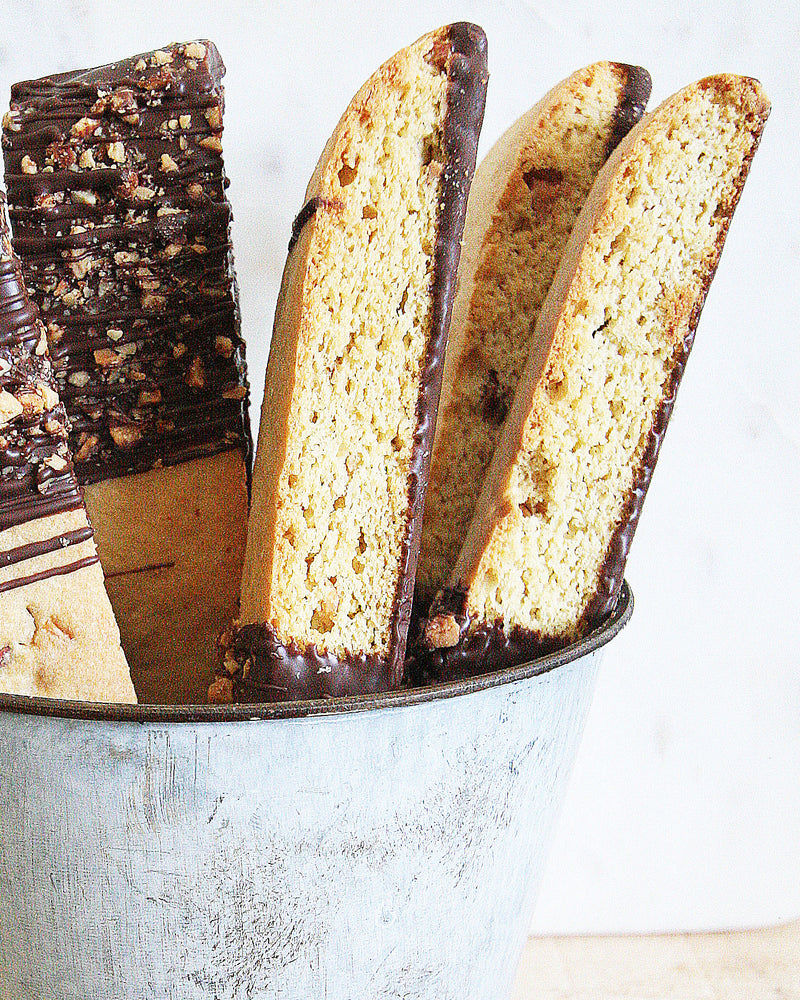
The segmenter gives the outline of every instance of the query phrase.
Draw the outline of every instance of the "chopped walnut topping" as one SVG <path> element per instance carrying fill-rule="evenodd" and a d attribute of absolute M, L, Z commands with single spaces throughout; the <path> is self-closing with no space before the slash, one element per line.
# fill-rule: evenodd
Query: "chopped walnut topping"
<path fill-rule="evenodd" d="M 151 91 L 164 90 L 173 80 L 173 75 L 167 66 L 162 66 L 141 81 L 141 85 L 146 89 Z"/>
<path fill-rule="evenodd" d="M 182 248 L 180 244 L 170 243 L 164 248 L 163 253 L 167 258 L 171 258 L 179 254 Z"/>
<path fill-rule="evenodd" d="M 85 461 L 92 457 L 99 449 L 99 436 L 87 434 L 83 432 L 78 439 L 78 448 L 74 455 L 75 461 Z"/>
<path fill-rule="evenodd" d="M 51 320 L 47 325 L 48 342 L 54 345 L 60 342 L 64 335 L 65 331 L 63 327 Z"/>
<path fill-rule="evenodd" d="M 135 65 L 134 70 L 138 72 L 142 72 L 147 69 L 147 65 L 146 61 L 142 58 L 140 58 Z"/>
<path fill-rule="evenodd" d="M 161 155 L 160 168 L 163 172 L 179 172 L 179 167 L 175 160 L 168 154 L 166 153 Z"/>
<path fill-rule="evenodd" d="M 39 384 L 34 391 L 23 391 L 17 393 L 17 401 L 22 404 L 23 412 L 28 416 L 42 413 L 58 403 L 58 396 L 51 387 L 45 384 Z"/>
<path fill-rule="evenodd" d="M 204 148 L 220 153 L 222 152 L 222 144 L 220 138 L 217 136 L 213 135 L 200 140 L 199 140 L 198 145 Z"/>
<path fill-rule="evenodd" d="M 68 378 L 69 383 L 78 388 L 83 388 L 89 383 L 90 377 L 88 373 L 84 371 L 78 371 L 70 374 Z"/>
<path fill-rule="evenodd" d="M 187 195 L 192 200 L 198 200 L 202 198 L 204 194 L 204 190 L 202 184 L 195 182 L 187 185 Z"/>
<path fill-rule="evenodd" d="M 117 265 L 137 263 L 140 259 L 140 254 L 135 251 L 118 251 L 114 253 L 114 260 Z"/>
<path fill-rule="evenodd" d="M 137 111 L 137 104 L 135 92 L 130 89 L 119 89 L 110 96 L 109 103 L 113 111 L 120 115 L 124 115 Z"/>
<path fill-rule="evenodd" d="M 76 160 L 76 153 L 73 147 L 67 143 L 54 142 L 47 147 L 46 154 L 48 162 L 52 162 L 52 164 L 61 168 L 68 168 L 75 164 Z"/>
<path fill-rule="evenodd" d="M 228 337 L 220 335 L 215 336 L 215 352 L 221 356 L 227 358 L 231 357 L 234 347 L 233 341 Z"/>
<path fill-rule="evenodd" d="M 123 170 L 121 183 L 117 188 L 117 192 L 120 198 L 127 199 L 131 198 L 138 187 L 138 173 L 133 170 Z"/>
<path fill-rule="evenodd" d="M 132 425 L 112 425 L 109 429 L 110 434 L 115 443 L 118 447 L 123 449 L 131 447 L 137 443 L 142 439 L 142 433 L 140 429 Z"/>
<path fill-rule="evenodd" d="M 133 192 L 133 196 L 136 200 L 145 201 L 151 200 L 155 195 L 155 190 L 145 186 L 138 185 Z"/>
<path fill-rule="evenodd" d="M 144 310 L 150 309 L 160 311 L 166 307 L 166 296 L 153 293 L 152 291 L 146 291 L 141 297 L 141 305 Z"/>
<path fill-rule="evenodd" d="M 180 115 L 178 121 L 181 129 L 189 129 L 191 126 L 191 114 L 184 114 Z"/>
<path fill-rule="evenodd" d="M 81 155 L 78 160 L 79 166 L 84 169 L 92 169 L 97 168 L 92 149 L 86 149 Z"/>
<path fill-rule="evenodd" d="M 120 163 L 124 163 L 126 158 L 124 144 L 120 141 L 115 141 L 108 144 L 107 151 L 108 158 L 114 162 Z"/>
<path fill-rule="evenodd" d="M 23 412 L 23 405 L 16 397 L 4 389 L 0 390 L 0 426 L 8 423 L 14 419 Z"/>
<path fill-rule="evenodd" d="M 205 110 L 204 116 L 213 130 L 218 130 L 222 128 L 222 120 L 219 105 L 214 105 Z"/>
<path fill-rule="evenodd" d="M 87 138 L 93 135 L 101 127 L 101 122 L 87 117 L 83 117 L 71 127 L 71 135 L 77 138 Z"/>
<path fill-rule="evenodd" d="M 40 336 L 35 349 L 35 354 L 40 357 L 46 355 L 48 348 L 48 343 L 45 329 L 42 327 L 40 332 Z"/>
<path fill-rule="evenodd" d="M 4 114 L 2 120 L 2 128 L 8 131 L 13 131 L 17 132 L 21 130 L 21 126 L 17 120 L 16 116 L 16 112 L 9 111 Z"/>
<path fill-rule="evenodd" d="M 123 118 L 124 121 L 129 124 L 135 126 L 140 123 L 140 116 L 137 112 L 132 114 L 126 115 Z"/>
<path fill-rule="evenodd" d="M 200 389 L 205 387 L 205 371 L 202 359 L 198 354 L 193 359 L 186 373 L 185 380 L 190 387 Z"/>
<path fill-rule="evenodd" d="M 244 399 L 247 393 L 247 390 L 245 386 L 233 386 L 224 389 L 221 394 L 223 399 L 239 400 Z"/>
<path fill-rule="evenodd" d="M 124 334 L 122 330 L 117 328 L 108 328 L 106 332 L 108 338 L 115 342 L 119 341 L 123 336 Z"/>
<path fill-rule="evenodd" d="M 56 453 L 44 459 L 44 464 L 58 472 L 62 471 L 67 467 L 68 463 L 66 459 Z"/>
<path fill-rule="evenodd" d="M 24 155 L 21 160 L 20 165 L 21 171 L 25 174 L 36 174 L 38 171 L 37 163 L 28 155 Z"/>
<path fill-rule="evenodd" d="M 83 279 L 91 269 L 93 265 L 93 259 L 89 256 L 82 256 L 70 263 L 69 267 L 74 276 L 79 280 Z M 66 302 L 66 295 L 63 300 Z"/>
<path fill-rule="evenodd" d="M 139 394 L 137 404 L 139 407 L 158 404 L 162 402 L 162 392 L 157 388 L 151 389 L 143 389 Z"/>
<path fill-rule="evenodd" d="M 90 206 L 96 205 L 97 201 L 96 195 L 93 191 L 87 190 L 73 190 L 70 196 L 73 204 L 82 204 Z"/>
<path fill-rule="evenodd" d="M 202 60 L 206 54 L 206 46 L 200 42 L 194 41 L 189 43 L 185 46 L 184 53 L 185 57 L 189 58 Z"/>
<path fill-rule="evenodd" d="M 106 369 L 119 366 L 122 362 L 123 358 L 119 353 L 109 348 L 96 349 L 93 353 L 95 361 L 99 367 Z"/>
<path fill-rule="evenodd" d="M 37 208 L 47 209 L 55 207 L 57 203 L 55 193 L 46 192 L 35 195 L 34 200 L 34 206 Z"/>
<path fill-rule="evenodd" d="M 38 386 L 38 392 L 43 398 L 46 409 L 51 409 L 59 404 L 59 398 L 57 393 L 50 385 L 43 383 Z"/>
<path fill-rule="evenodd" d="M 151 64 L 155 66 L 162 66 L 167 65 L 173 62 L 173 57 L 171 53 L 163 50 L 155 50 L 152 55 Z"/>

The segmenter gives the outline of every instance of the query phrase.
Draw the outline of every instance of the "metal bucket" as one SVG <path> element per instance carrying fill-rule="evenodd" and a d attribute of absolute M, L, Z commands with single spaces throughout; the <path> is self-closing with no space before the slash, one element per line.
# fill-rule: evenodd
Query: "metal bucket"
<path fill-rule="evenodd" d="M 588 710 L 602 648 L 630 618 L 633 597 L 625 585 L 616 612 L 603 627 L 580 644 L 511 671 L 436 687 L 333 702 L 214 707 L 104 706 L 0 696 L 0 999 L 5 1000 L 324 1000 L 501 1000 L 508 995 L 528 930 L 551 828 Z"/>

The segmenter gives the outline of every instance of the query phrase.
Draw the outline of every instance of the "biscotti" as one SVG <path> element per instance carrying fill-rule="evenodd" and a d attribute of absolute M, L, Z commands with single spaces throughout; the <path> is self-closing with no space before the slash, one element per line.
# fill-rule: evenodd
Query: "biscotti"
<path fill-rule="evenodd" d="M 110 65 L 15 84 L 2 133 L 15 248 L 23 260 L 26 279 L 45 321 L 58 387 L 71 421 L 70 445 L 141 701 L 197 702 L 204 699 L 219 624 L 235 616 L 246 532 L 249 449 L 248 391 L 229 236 L 230 215 L 222 157 L 223 63 L 208 40 L 170 46 Z"/>
<path fill-rule="evenodd" d="M 615 605 L 627 555 L 701 311 L 729 225 L 770 108 L 758 82 L 729 74 L 703 79 L 669 99 L 631 131 L 599 175 L 578 221 L 538 321 L 535 341 L 456 566 L 434 602 L 425 633 L 429 650 L 428 675 L 440 678 L 523 662 L 544 650 L 565 644 L 594 628 Z"/>
<path fill-rule="evenodd" d="M 535 324 L 578 213 L 599 170 L 613 149 L 642 115 L 652 86 L 648 72 L 639 67 L 601 61 L 577 72 L 556 86 L 501 137 L 477 168 L 470 193 L 457 294 L 454 305 L 430 475 L 416 583 L 417 606 L 427 606 L 453 569 L 530 347 Z"/>
<path fill-rule="evenodd" d="M 0 195 L 0 691 L 15 694 L 104 702 L 135 702 L 135 696 L 111 606 L 103 586 L 103 576 L 68 449 L 65 411 L 56 391 L 44 328 L 24 286 L 20 262 L 13 254 L 7 232 L 4 201 Z"/>
<path fill-rule="evenodd" d="M 295 224 L 276 315 L 255 466 L 239 624 L 227 639 L 225 664 L 210 691 L 211 700 L 266 701 L 366 693 L 397 687 L 401 682 L 424 495 L 467 197 L 483 114 L 487 78 L 485 34 L 473 24 L 455 24 L 428 34 L 384 64 L 355 96 L 328 143 L 307 190 L 306 205 Z"/>

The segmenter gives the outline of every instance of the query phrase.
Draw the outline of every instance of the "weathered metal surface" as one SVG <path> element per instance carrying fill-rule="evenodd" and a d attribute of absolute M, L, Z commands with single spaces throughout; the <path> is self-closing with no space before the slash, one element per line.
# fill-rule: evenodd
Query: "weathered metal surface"
<path fill-rule="evenodd" d="M 59 717 L 0 710 L 0 999 L 5 1000 L 322 1000 L 499 1000 L 508 995 L 528 927 L 550 830 L 588 709 L 601 648 L 549 671 L 451 697 L 388 704 L 383 708 L 306 717 L 204 722 Z"/>

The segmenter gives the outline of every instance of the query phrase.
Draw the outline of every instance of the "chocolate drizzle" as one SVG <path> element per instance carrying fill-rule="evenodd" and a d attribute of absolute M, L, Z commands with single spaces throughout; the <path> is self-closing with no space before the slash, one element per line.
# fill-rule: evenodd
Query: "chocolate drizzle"
<path fill-rule="evenodd" d="M 421 372 L 408 485 L 409 516 L 402 552 L 391 629 L 389 657 L 356 653 L 338 657 L 312 646 L 302 649 L 294 643 L 282 643 L 270 625 L 246 625 L 238 630 L 228 651 L 227 668 L 233 683 L 233 698 L 238 701 L 269 701 L 334 696 L 388 690 L 401 687 L 416 565 L 420 547 L 424 496 L 427 483 L 452 302 L 455 289 L 468 194 L 474 170 L 488 79 L 485 36 L 481 28 L 464 22 L 447 27 L 446 43 L 436 39 L 430 56 L 435 62 L 441 59 L 448 76 L 447 105 L 443 129 L 444 165 L 441 177 L 433 268 L 431 328 Z M 304 226 L 320 206 L 314 198 L 302 209 L 293 226 L 290 253 Z"/>
<path fill-rule="evenodd" d="M 239 447 L 249 466 L 251 447 L 246 369 L 229 232 L 231 216 L 221 149 L 224 65 L 212 43 L 194 41 L 94 69 L 50 76 L 13 85 L 11 111 L 4 120 L 3 144 L 15 248 L 23 259 L 26 280 L 46 323 L 57 384 L 71 421 L 70 440 L 79 480 L 84 484 Z"/>
<path fill-rule="evenodd" d="M 73 545 L 79 544 L 92 538 L 93 534 L 90 526 L 67 532 L 57 536 L 39 541 L 29 543 L 0 553 L 0 569 L 56 551 L 60 551 Z"/>
<path fill-rule="evenodd" d="M 19 588 L 38 582 L 62 575 L 66 575 L 91 566 L 99 562 L 99 558 L 96 553 L 68 564 L 55 566 L 21 577 L 0 583 L 0 593 Z"/>

